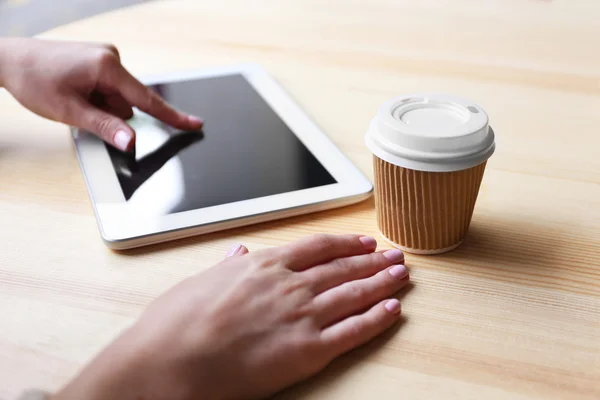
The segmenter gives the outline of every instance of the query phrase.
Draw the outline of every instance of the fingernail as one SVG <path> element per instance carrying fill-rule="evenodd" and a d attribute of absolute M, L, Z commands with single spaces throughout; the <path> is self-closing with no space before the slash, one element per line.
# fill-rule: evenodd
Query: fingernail
<path fill-rule="evenodd" d="M 239 244 L 235 244 L 237 245 L 232 246 L 228 252 L 227 251 L 226 258 L 234 256 L 240 250 L 242 246 Z"/>
<path fill-rule="evenodd" d="M 404 260 L 404 256 L 403 252 L 397 249 L 392 249 L 383 253 L 383 256 L 393 263 L 399 263 Z"/>
<path fill-rule="evenodd" d="M 389 270 L 390 275 L 397 279 L 401 279 L 405 278 L 408 274 L 408 272 L 407 268 L 403 265 L 396 265 L 392 267 Z"/>
<path fill-rule="evenodd" d="M 196 126 L 202 126 L 203 124 L 203 120 L 198 117 L 189 115 L 188 118 L 189 123 Z"/>
<path fill-rule="evenodd" d="M 400 313 L 401 309 L 401 303 L 396 299 L 390 299 L 385 305 L 386 310 L 392 314 L 396 314 Z"/>
<path fill-rule="evenodd" d="M 360 241 L 363 245 L 366 250 L 375 250 L 377 247 L 377 243 L 375 239 L 371 237 L 365 236 L 359 238 Z"/>
<path fill-rule="evenodd" d="M 119 149 L 123 151 L 127 151 L 132 141 L 133 137 L 130 133 L 123 130 L 119 130 L 115 135 L 113 141 L 114 139 L 115 146 Z"/>

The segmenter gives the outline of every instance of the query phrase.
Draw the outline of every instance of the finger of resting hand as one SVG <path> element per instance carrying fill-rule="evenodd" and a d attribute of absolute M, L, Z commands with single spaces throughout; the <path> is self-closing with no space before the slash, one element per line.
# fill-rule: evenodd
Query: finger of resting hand
<path fill-rule="evenodd" d="M 354 314 L 359 313 L 385 298 L 393 295 L 408 283 L 408 272 L 404 266 L 398 265 L 386 269 L 368 278 L 353 281 L 346 283 L 322 293 L 314 298 L 314 305 L 316 312 L 317 322 L 324 327 L 341 320 Z"/>
<path fill-rule="evenodd" d="M 374 253 L 336 259 L 329 262 L 301 272 L 309 283 L 315 295 L 319 294 L 333 288 L 350 281 L 366 278 L 371 276 L 392 265 L 393 263 L 390 259 L 385 257 L 382 252 L 376 252 Z"/>
<path fill-rule="evenodd" d="M 400 314 L 400 302 L 396 299 L 388 299 L 380 302 L 364 313 L 347 318 L 321 331 L 320 339 L 325 349 L 331 352 L 332 358 L 336 357 L 364 344 L 384 332 L 397 322 Z"/>
<path fill-rule="evenodd" d="M 317 234 L 294 242 L 283 246 L 274 251 L 274 256 L 286 261 L 287 267 L 294 271 L 302 271 L 341 257 L 347 257 L 364 254 L 371 253 L 376 249 L 377 244 L 373 238 L 356 235 L 341 235 Z"/>
<path fill-rule="evenodd" d="M 225 258 L 228 258 L 241 256 L 246 254 L 250 252 L 249 251 L 247 247 L 243 245 L 237 244 L 230 248 L 226 254 Z"/>
<path fill-rule="evenodd" d="M 166 103 L 162 97 L 152 90 L 141 83 L 126 70 L 120 66 L 118 74 L 118 84 L 115 85 L 121 95 L 129 104 L 154 117 L 178 129 L 187 130 L 193 130 L 201 128 L 202 124 L 201 120 L 183 113 L 176 110 Z"/>

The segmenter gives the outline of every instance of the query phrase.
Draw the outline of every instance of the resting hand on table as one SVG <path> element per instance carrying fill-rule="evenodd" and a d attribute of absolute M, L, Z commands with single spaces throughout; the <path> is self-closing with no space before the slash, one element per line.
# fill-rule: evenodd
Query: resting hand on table
<path fill-rule="evenodd" d="M 400 251 L 375 252 L 375 239 L 351 235 L 342 236 L 318 235 L 284 246 L 250 253 L 243 247 L 234 255 L 213 267 L 180 283 L 150 305 L 137 322 L 84 369 L 81 374 L 56 395 L 55 400 L 78 399 L 150 400 L 155 399 L 234 399 L 261 398 L 317 373 L 336 357 L 368 341 L 392 326 L 398 319 L 401 303 L 391 297 L 409 281 L 408 273 L 403 265 L 404 257 Z"/>
<path fill-rule="evenodd" d="M 33 112 L 43 117 L 87 130 L 96 134 L 107 142 L 124 151 L 132 149 L 134 142 L 135 132 L 124 122 L 133 116 L 133 106 L 178 129 L 187 130 L 199 129 L 203 122 L 198 118 L 177 111 L 164 102 L 161 97 L 134 78 L 121 64 L 118 51 L 114 46 L 97 44 L 58 42 L 17 38 L 19 39 L 0 39 L 0 87 L 4 86 L 20 103 Z"/>

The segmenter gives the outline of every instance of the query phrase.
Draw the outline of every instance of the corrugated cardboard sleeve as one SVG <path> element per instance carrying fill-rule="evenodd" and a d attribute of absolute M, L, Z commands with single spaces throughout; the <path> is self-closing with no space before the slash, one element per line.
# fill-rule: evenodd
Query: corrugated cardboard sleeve
<path fill-rule="evenodd" d="M 375 188 L 375 199 L 379 229 L 386 240 L 391 244 L 405 251 L 420 254 L 436 254 L 452 250 L 461 244 L 467 234 L 486 164 L 484 163 L 469 169 L 452 172 L 427 172 L 408 169 L 391 164 L 374 156 Z"/>

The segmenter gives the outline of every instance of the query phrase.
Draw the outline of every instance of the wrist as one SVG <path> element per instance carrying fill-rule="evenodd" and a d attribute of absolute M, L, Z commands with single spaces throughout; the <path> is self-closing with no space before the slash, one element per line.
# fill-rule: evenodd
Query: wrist
<path fill-rule="evenodd" d="M 105 349 L 73 379 L 49 400 L 102 400 L 111 399 L 115 400 L 156 399 L 182 400 L 190 398 L 188 388 L 180 381 L 177 373 L 172 367 L 172 360 L 162 354 L 160 343 L 148 343 L 144 334 L 139 332 L 134 325 Z"/>
<path fill-rule="evenodd" d="M 108 399 L 121 400 L 138 398 L 134 392 L 139 383 L 134 375 L 136 369 L 140 368 L 132 349 L 124 348 L 121 344 L 121 338 L 119 338 L 105 349 L 87 365 L 71 380 L 49 400 L 99 400 Z"/>
<path fill-rule="evenodd" d="M 13 38 L 0 38 L 0 88 L 3 87 L 8 89 L 9 84 L 13 71 L 19 71 L 23 56 L 22 56 L 26 41 L 31 39 Z"/>

